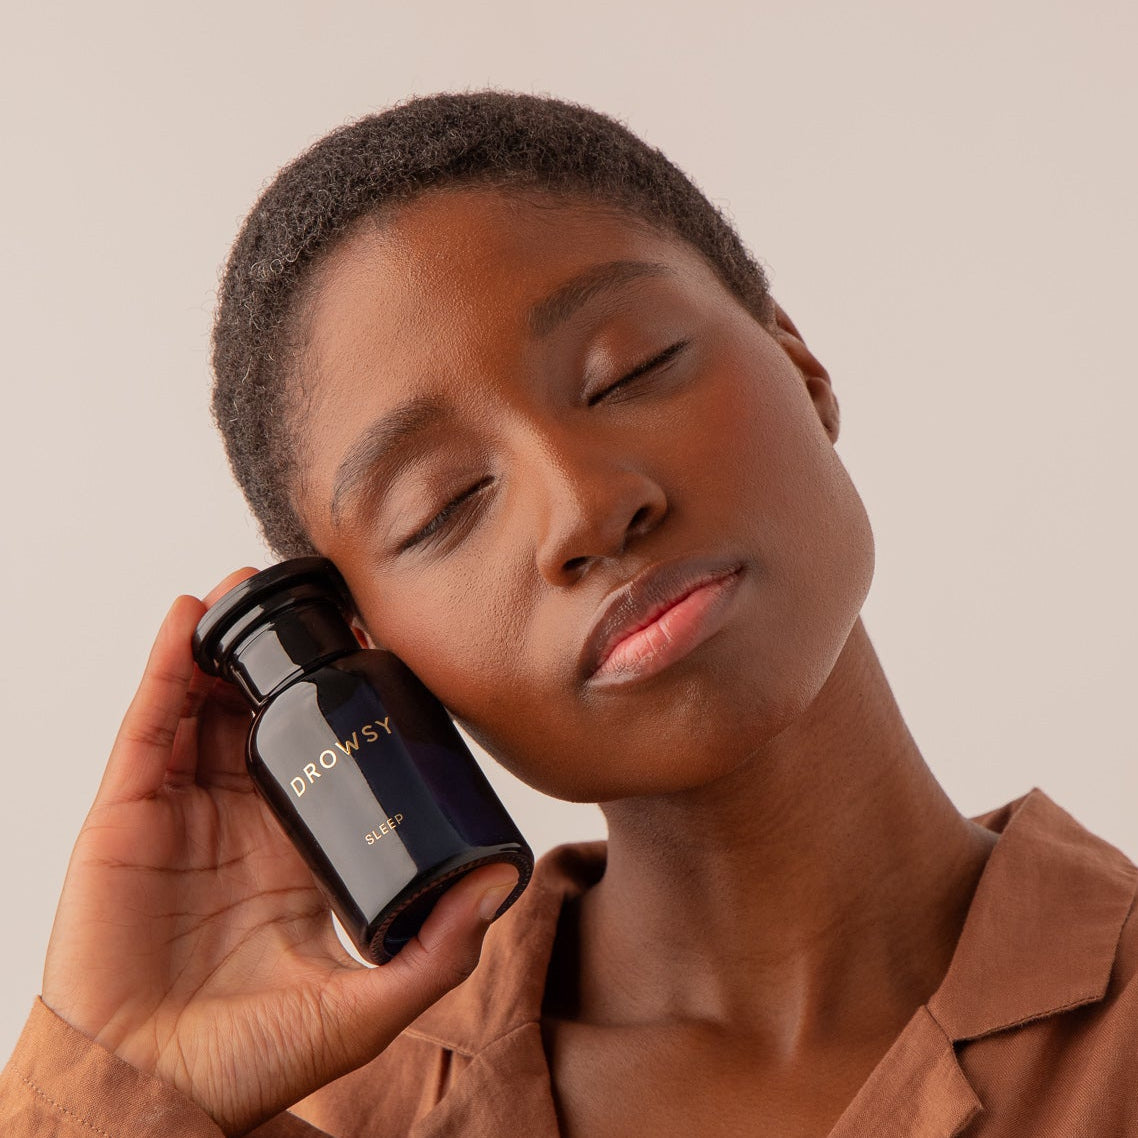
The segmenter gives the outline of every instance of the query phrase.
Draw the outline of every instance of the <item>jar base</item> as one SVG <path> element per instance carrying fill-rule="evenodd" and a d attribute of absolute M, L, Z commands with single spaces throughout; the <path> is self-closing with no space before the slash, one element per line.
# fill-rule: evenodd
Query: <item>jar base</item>
<path fill-rule="evenodd" d="M 477 855 L 457 861 L 453 858 L 440 864 L 429 880 L 415 883 L 393 901 L 380 916 L 380 923 L 374 928 L 366 947 L 366 956 L 376 964 L 383 964 L 392 959 L 418 932 L 441 896 L 456 883 L 457 879 L 484 865 L 498 863 L 515 865 L 519 873 L 518 881 L 499 909 L 499 914 L 504 913 L 520 895 L 528 883 L 533 867 L 532 855 L 525 849 L 518 848 Z"/>

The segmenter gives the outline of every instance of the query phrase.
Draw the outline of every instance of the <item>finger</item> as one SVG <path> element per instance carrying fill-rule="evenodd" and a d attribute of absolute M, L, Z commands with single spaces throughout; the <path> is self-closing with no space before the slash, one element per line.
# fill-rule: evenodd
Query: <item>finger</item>
<path fill-rule="evenodd" d="M 218 678 L 197 719 L 196 780 L 202 786 L 233 787 L 237 785 L 245 786 L 249 777 L 246 766 L 246 746 L 253 711 L 249 704 L 233 685 Z"/>
<path fill-rule="evenodd" d="M 207 699 L 211 695 L 217 684 L 217 678 L 207 673 L 195 666 L 180 713 L 180 718 L 184 720 L 198 717 Z"/>
<path fill-rule="evenodd" d="M 179 745 L 175 752 L 176 772 L 172 769 L 171 776 L 185 778 L 192 775 L 200 785 L 226 784 L 234 777 L 242 781 L 246 780 L 245 747 L 251 711 L 248 703 L 235 686 L 226 680 L 201 673 L 202 684 L 192 684 L 184 715 L 194 719 L 183 722 L 178 735 L 185 735 L 186 745 L 184 749 Z M 208 609 L 238 585 L 259 571 L 246 565 L 228 574 L 203 599 Z"/>
<path fill-rule="evenodd" d="M 181 719 L 196 717 L 209 697 L 215 694 L 221 686 L 217 678 L 195 667 L 180 714 Z M 230 573 L 205 596 L 202 603 L 208 608 L 238 584 L 249 577 L 256 574 L 256 569 L 247 566 Z M 236 706 L 245 707 L 244 703 L 240 701 L 230 701 Z"/>
<path fill-rule="evenodd" d="M 440 898 L 416 937 L 406 944 L 394 959 L 379 967 L 342 970 L 337 975 L 324 1010 L 334 1018 L 335 1034 L 346 1053 L 344 1059 L 355 1066 L 383 1047 L 432 1004 L 472 973 L 480 958 L 483 939 L 501 904 L 516 885 L 519 871 L 511 865 L 495 864 L 470 872 Z"/>
<path fill-rule="evenodd" d="M 190 683 L 180 716 L 170 760 L 166 772 L 167 782 L 173 785 L 187 786 L 194 781 L 202 768 L 208 766 L 200 748 L 203 735 L 211 737 L 210 723 L 219 710 L 217 705 L 239 724 L 235 731 L 243 738 L 248 728 L 250 716 L 249 706 L 233 685 L 206 673 L 195 665 L 193 678 Z"/>
<path fill-rule="evenodd" d="M 163 784 L 172 753 L 176 732 L 194 672 L 190 640 L 194 628 L 204 611 L 204 604 L 196 597 L 181 594 L 174 602 L 161 624 L 138 687 L 117 734 L 96 798 L 98 804 L 137 800 L 155 793 Z"/>
<path fill-rule="evenodd" d="M 199 738 L 201 734 L 200 716 L 208 701 L 214 701 L 236 713 L 243 731 L 248 727 L 248 705 L 233 686 L 195 666 L 182 709 L 170 760 L 167 767 L 166 779 L 171 785 L 186 786 L 194 782 L 202 765 Z M 247 566 L 230 573 L 207 594 L 202 603 L 208 608 L 243 581 L 257 572 L 254 568 Z M 209 782 L 209 771 L 205 775 Z"/>
<path fill-rule="evenodd" d="M 218 600 L 237 585 L 251 576 L 255 575 L 257 570 L 248 566 L 232 571 L 204 597 L 204 602 L 207 607 L 211 606 Z"/>

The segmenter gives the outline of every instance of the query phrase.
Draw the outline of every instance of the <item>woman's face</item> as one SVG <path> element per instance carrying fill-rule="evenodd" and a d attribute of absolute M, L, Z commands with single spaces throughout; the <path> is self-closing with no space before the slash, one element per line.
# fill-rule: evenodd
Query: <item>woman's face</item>
<path fill-rule="evenodd" d="M 401 657 L 477 740 L 524 782 L 561 799 L 592 802 L 682 790 L 727 774 L 810 706 L 838 657 L 869 590 L 874 544 L 863 505 L 832 447 L 838 415 L 827 377 L 784 318 L 770 331 L 749 314 L 687 243 L 598 206 L 474 189 L 430 194 L 346 238 L 321 268 L 308 318 L 297 426 L 303 476 L 296 503 L 316 548 L 342 569 L 371 640 Z M 689 596 L 638 637 L 625 641 L 595 674 L 597 621 L 610 614 L 605 642 L 644 621 L 685 591 Z"/>

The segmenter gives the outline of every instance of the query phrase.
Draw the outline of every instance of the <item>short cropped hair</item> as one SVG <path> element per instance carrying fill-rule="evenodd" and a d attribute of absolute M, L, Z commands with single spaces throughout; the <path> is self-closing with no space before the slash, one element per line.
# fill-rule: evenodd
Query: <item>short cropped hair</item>
<path fill-rule="evenodd" d="M 491 90 L 416 97 L 333 130 L 284 167 L 263 191 L 240 228 L 221 278 L 212 336 L 212 409 L 232 471 L 259 525 L 267 546 L 280 557 L 302 556 L 315 551 L 293 502 L 299 472 L 290 378 L 297 363 L 298 329 L 314 265 L 360 219 L 408 202 L 427 190 L 479 186 L 508 190 L 540 190 L 588 198 L 680 236 L 702 253 L 728 288 L 758 320 L 771 327 L 774 309 L 765 273 L 726 218 L 672 162 L 614 118 L 577 104 L 546 97 Z"/>

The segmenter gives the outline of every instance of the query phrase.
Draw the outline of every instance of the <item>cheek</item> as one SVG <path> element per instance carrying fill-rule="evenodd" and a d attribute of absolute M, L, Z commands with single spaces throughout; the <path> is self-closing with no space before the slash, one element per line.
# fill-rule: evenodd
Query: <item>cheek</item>
<path fill-rule="evenodd" d="M 840 564 L 862 544 L 868 524 L 862 502 L 832 444 L 801 375 L 781 350 L 764 344 L 752 359 L 743 348 L 725 360 L 707 430 L 698 441 L 701 452 L 698 465 L 741 521 L 748 522 L 757 539 L 769 553 L 772 573 L 809 569 L 817 575 L 823 564 Z"/>
<path fill-rule="evenodd" d="M 437 571 L 425 576 L 431 585 L 402 589 L 389 586 L 368 610 L 376 614 L 368 623 L 378 641 L 398 655 L 456 716 L 477 720 L 506 693 L 523 688 L 526 678 L 523 666 L 524 630 L 521 623 L 524 610 L 506 572 L 494 571 L 502 564 L 481 567 L 476 577 L 467 565 L 452 578 Z"/>
<path fill-rule="evenodd" d="M 734 472 L 726 491 L 756 553 L 763 600 L 757 611 L 753 637 L 752 694 L 756 707 L 769 695 L 783 718 L 799 715 L 814 699 L 837 662 L 869 592 L 875 561 L 873 534 L 864 504 L 824 427 L 803 378 L 788 360 L 786 367 L 766 370 L 763 384 L 737 386 L 724 431 L 725 444 L 717 468 Z"/>

